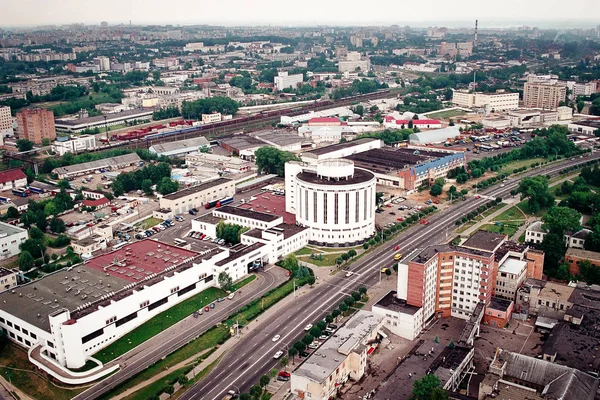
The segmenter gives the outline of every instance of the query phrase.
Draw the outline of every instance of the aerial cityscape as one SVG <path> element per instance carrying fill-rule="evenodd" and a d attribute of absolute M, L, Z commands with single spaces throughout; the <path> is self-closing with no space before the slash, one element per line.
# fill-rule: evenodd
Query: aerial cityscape
<path fill-rule="evenodd" d="M 291 5 L 259 0 L 253 4 L 234 0 L 225 9 L 192 2 L 75 2 L 6 0 L 0 32 L 0 399 L 67 400 L 117 399 L 252 400 L 430 400 L 600 400 L 600 20 L 600 4 L 590 0 L 567 6 L 553 0 L 483 5 L 470 0 L 453 3 L 430 0 L 411 6 L 382 1 L 373 8 L 338 2 Z"/>

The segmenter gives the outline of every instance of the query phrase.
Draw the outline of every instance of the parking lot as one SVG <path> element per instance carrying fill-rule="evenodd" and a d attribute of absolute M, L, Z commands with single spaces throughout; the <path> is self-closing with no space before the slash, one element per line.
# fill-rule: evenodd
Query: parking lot
<path fill-rule="evenodd" d="M 382 229 L 389 228 L 389 227 L 402 222 L 407 218 L 414 214 L 416 214 L 423 208 L 433 205 L 437 206 L 432 199 L 431 203 L 427 204 L 421 201 L 401 198 L 395 199 L 380 208 L 381 211 L 376 213 L 376 226 Z"/>

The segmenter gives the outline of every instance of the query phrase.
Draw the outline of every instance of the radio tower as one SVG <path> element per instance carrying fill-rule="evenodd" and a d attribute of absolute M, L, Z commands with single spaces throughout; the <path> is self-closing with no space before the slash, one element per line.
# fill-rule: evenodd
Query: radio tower
<path fill-rule="evenodd" d="M 478 40 L 478 20 L 476 20 L 475 23 L 474 40 L 474 45 L 476 45 Z"/>

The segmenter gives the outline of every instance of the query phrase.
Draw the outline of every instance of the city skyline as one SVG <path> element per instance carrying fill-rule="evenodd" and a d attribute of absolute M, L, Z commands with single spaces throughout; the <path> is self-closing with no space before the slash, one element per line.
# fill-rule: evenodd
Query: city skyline
<path fill-rule="evenodd" d="M 475 19 L 479 19 L 481 28 L 491 28 L 530 25 L 561 28 L 597 25 L 593 20 L 580 17 L 600 14 L 600 3 L 590 0 L 586 0 L 567 8 L 562 7 L 558 0 L 543 1 L 535 0 L 525 3 L 514 0 L 507 0 L 501 8 L 494 7 L 482 8 L 480 2 L 465 0 L 452 4 L 438 0 L 425 0 L 408 12 L 406 6 L 386 0 L 380 2 L 371 15 L 361 8 L 351 8 L 345 3 L 335 1 L 324 4 L 309 0 L 293 11 L 282 11 L 280 3 L 270 0 L 261 0 L 252 3 L 252 7 L 239 0 L 232 0 L 226 10 L 219 8 L 207 8 L 200 4 L 183 0 L 166 3 L 155 0 L 146 1 L 143 8 L 137 7 L 135 2 L 110 0 L 100 3 L 83 4 L 73 0 L 25 1 L 7 0 L 4 10 L 3 27 L 27 27 L 79 23 L 97 25 L 103 20 L 112 25 L 132 22 L 138 25 L 149 24 L 175 24 L 188 25 L 201 24 L 235 26 L 271 25 L 276 26 L 312 26 L 319 25 L 340 26 L 397 25 L 430 26 L 442 24 L 452 27 L 470 27 Z M 387 10 L 383 15 L 378 14 L 376 10 Z"/>

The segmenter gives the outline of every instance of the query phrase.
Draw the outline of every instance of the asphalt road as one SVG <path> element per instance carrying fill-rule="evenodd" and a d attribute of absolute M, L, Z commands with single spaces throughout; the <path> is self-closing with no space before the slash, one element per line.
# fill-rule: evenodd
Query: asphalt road
<path fill-rule="evenodd" d="M 205 378 L 194 385 L 179 398 L 186 400 L 220 400 L 228 390 L 237 389 L 245 393 L 253 385 L 258 383 L 260 377 L 278 365 L 278 360 L 273 359 L 273 354 L 279 350 L 285 350 L 305 334 L 303 327 L 322 319 L 336 307 L 342 299 L 361 286 L 371 286 L 381 279 L 380 272 L 381 268 L 392 263 L 393 257 L 396 252 L 407 254 L 417 248 L 446 241 L 449 233 L 455 228 L 455 221 L 474 209 L 494 198 L 510 196 L 510 191 L 516 188 L 523 177 L 538 175 L 557 175 L 559 171 L 568 166 L 584 163 L 593 158 L 600 158 L 599 153 L 587 158 L 570 160 L 541 169 L 532 170 L 517 177 L 509 179 L 502 188 L 498 185 L 479 193 L 480 198 L 474 196 L 457 203 L 444 212 L 437 213 L 428 218 L 430 225 L 415 225 L 395 240 L 384 245 L 365 257 L 351 265 L 352 277 L 348 278 L 343 274 L 337 274 L 327 282 L 312 288 L 310 294 L 299 297 L 293 304 L 276 318 L 262 322 L 257 334 L 248 336 L 236 345 Z M 277 342 L 273 342 L 272 337 L 278 334 L 282 336 Z M 395 245 L 399 245 L 399 250 L 394 250 Z"/>
<path fill-rule="evenodd" d="M 287 279 L 286 271 L 274 266 L 274 268 L 257 273 L 257 279 L 244 288 L 241 293 L 232 299 L 217 304 L 213 310 L 200 316 L 196 319 L 189 318 L 189 323 L 183 322 L 175 325 L 123 356 L 118 361 L 122 367 L 119 371 L 78 395 L 74 399 L 81 400 L 94 399 L 141 372 L 149 366 L 183 346 L 232 314 L 250 301 L 261 296 Z"/>

